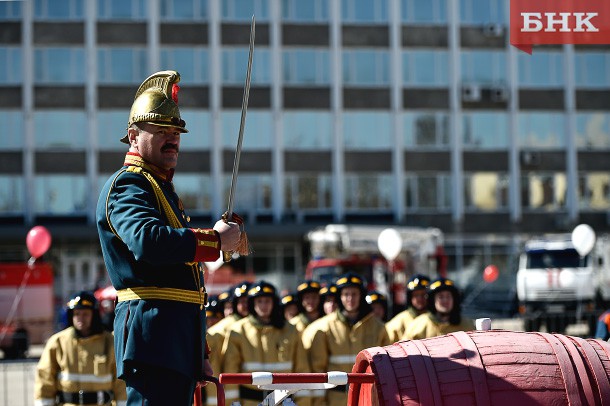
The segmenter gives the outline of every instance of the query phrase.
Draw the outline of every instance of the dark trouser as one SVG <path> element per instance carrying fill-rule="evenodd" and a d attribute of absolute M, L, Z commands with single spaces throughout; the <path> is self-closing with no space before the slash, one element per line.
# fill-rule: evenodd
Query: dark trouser
<path fill-rule="evenodd" d="M 126 372 L 122 378 L 125 380 L 127 388 L 127 406 L 166 406 L 170 405 L 183 406 L 192 406 L 196 381 L 184 375 L 172 370 L 148 365 L 126 368 Z"/>

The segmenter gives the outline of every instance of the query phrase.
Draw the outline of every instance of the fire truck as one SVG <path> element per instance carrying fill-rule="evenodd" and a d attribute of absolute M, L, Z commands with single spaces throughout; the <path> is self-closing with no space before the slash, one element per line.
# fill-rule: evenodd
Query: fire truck
<path fill-rule="evenodd" d="M 368 290 L 377 290 L 390 296 L 394 311 L 406 306 L 406 283 L 413 274 L 419 273 L 431 277 L 446 276 L 447 259 L 443 247 L 443 233 L 439 228 L 393 227 L 400 235 L 402 242 L 401 252 L 395 260 L 389 262 L 381 255 L 378 245 L 378 238 L 381 232 L 388 227 L 369 225 L 330 224 L 311 231 L 305 236 L 310 246 L 311 258 L 306 267 L 306 278 L 319 281 L 323 284 L 330 284 L 340 275 L 346 272 L 354 272 L 364 277 L 368 282 Z"/>
<path fill-rule="evenodd" d="M 54 307 L 53 274 L 52 268 L 48 263 L 37 262 L 33 264 L 21 263 L 0 263 L 0 348 L 3 352 L 6 359 L 23 358 L 30 344 L 42 344 L 54 333 Z"/>

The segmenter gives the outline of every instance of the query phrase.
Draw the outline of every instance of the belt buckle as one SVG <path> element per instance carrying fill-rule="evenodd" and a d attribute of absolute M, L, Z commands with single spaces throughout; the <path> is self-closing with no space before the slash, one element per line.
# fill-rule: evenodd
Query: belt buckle
<path fill-rule="evenodd" d="M 105 403 L 104 395 L 104 391 L 97 391 L 97 405 L 104 405 Z"/>
<path fill-rule="evenodd" d="M 80 405 L 84 404 L 84 392 L 83 390 L 79 390 L 78 395 L 78 399 Z"/>

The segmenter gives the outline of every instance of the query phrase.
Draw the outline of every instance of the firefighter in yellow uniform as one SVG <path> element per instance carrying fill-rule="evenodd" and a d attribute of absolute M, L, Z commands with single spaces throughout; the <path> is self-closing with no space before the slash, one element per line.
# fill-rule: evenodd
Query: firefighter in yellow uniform
<path fill-rule="evenodd" d="M 365 299 L 366 293 L 365 281 L 357 274 L 349 273 L 339 277 L 336 283 L 337 292 L 339 297 L 338 309 L 332 313 L 313 322 L 302 332 L 302 338 L 304 345 L 308 350 L 308 356 L 313 372 L 317 373 L 331 371 L 351 372 L 358 353 L 363 349 L 375 346 L 384 346 L 390 343 L 384 324 L 373 313 Z M 347 401 L 347 386 L 338 386 L 324 392 L 324 397 L 315 399 L 313 405 L 322 406 L 346 405 Z"/>
<path fill-rule="evenodd" d="M 297 305 L 299 309 L 299 314 L 290 320 L 290 323 L 294 325 L 300 333 L 312 322 L 316 320 L 322 316 L 323 312 L 320 294 L 321 287 L 319 283 L 308 279 L 297 286 Z"/>
<path fill-rule="evenodd" d="M 407 309 L 395 315 L 391 320 L 386 323 L 386 328 L 391 342 L 397 342 L 402 338 L 408 326 L 415 318 L 424 313 L 428 312 L 428 288 L 430 284 L 430 279 L 426 276 L 420 274 L 416 274 L 411 277 L 407 284 Z"/>
<path fill-rule="evenodd" d="M 439 336 L 458 331 L 467 331 L 474 330 L 475 326 L 472 320 L 465 318 L 461 315 L 461 296 L 459 291 L 452 280 L 444 278 L 440 278 L 431 282 L 428 294 L 428 305 L 430 312 L 422 314 L 410 323 L 402 339 L 414 340 Z"/>
<path fill-rule="evenodd" d="M 282 313 L 276 288 L 268 282 L 260 281 L 251 286 L 248 292 L 248 304 L 250 312 L 249 316 L 235 323 L 231 327 L 225 340 L 222 373 L 247 373 L 264 371 L 275 373 L 298 372 L 309 372 L 309 364 L 298 333 L 295 327 L 286 321 Z M 225 385 L 226 404 L 236 401 L 240 402 L 242 406 L 256 406 L 263 401 L 264 393 L 255 386 L 249 385 Z M 301 406 L 300 402 L 296 400 L 297 405 Z"/>
<path fill-rule="evenodd" d="M 112 333 L 105 331 L 102 324 L 97 301 L 91 292 L 80 292 L 69 301 L 67 310 L 69 327 L 53 335 L 47 342 L 38 364 L 35 382 L 34 405 L 39 406 L 64 405 L 109 405 L 122 406 L 126 405 L 126 390 L 124 381 L 117 379 L 113 339 Z"/>

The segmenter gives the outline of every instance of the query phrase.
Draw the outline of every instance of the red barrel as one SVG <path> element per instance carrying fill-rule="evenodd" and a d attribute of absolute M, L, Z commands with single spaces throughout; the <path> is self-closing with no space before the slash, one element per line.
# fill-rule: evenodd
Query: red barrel
<path fill-rule="evenodd" d="M 500 330 L 460 332 L 427 339 L 398 342 L 390 346 L 365 349 L 359 353 L 352 372 L 371 372 L 375 374 L 375 384 L 351 385 L 347 404 L 353 406 L 382 405 L 444 405 L 511 406 L 534 405 L 610 405 L 610 343 L 592 339 L 586 339 L 558 334 L 516 332 Z"/>

